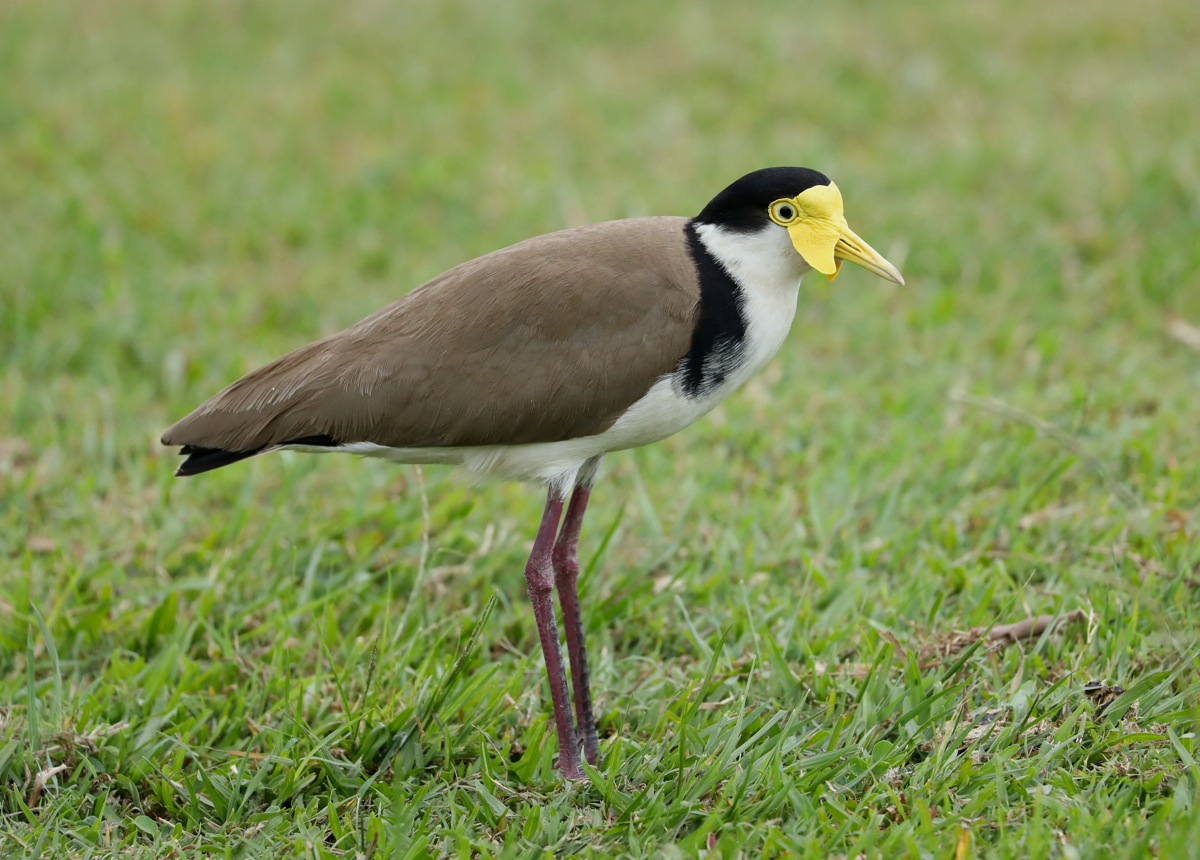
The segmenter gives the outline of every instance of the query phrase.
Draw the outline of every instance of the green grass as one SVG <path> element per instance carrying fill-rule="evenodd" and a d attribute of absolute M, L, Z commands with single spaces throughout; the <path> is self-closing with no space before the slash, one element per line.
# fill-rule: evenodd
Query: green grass
<path fill-rule="evenodd" d="M 1200 326 L 1199 6 L 1183 2 L 812 4 L 313 3 L 16 2 L 0 7 L 0 856 L 379 857 L 622 854 L 645 856 L 1196 856 L 1200 851 L 1199 634 L 1200 354 L 1174 319 Z M 452 264 L 524 237 L 575 223 L 653 213 L 693 214 L 724 184 L 758 166 L 799 163 L 827 171 L 842 187 L 851 225 L 903 269 L 910 286 L 894 289 L 860 271 L 806 282 L 793 334 L 769 370 L 707 420 L 656 447 L 611 457 L 584 531 L 584 595 L 604 763 L 582 786 L 559 783 L 540 654 L 520 572 L 542 500 L 534 487 L 467 487 L 450 473 L 340 458 L 272 455 L 187 482 L 172 479 L 175 456 L 156 445 L 160 430 L 241 372 L 359 318 Z M 1018 645 L 929 656 L 961 630 L 1083 609 L 1087 618 Z M 1100 678 L 1127 690 L 1100 715 L 1082 690 Z"/>

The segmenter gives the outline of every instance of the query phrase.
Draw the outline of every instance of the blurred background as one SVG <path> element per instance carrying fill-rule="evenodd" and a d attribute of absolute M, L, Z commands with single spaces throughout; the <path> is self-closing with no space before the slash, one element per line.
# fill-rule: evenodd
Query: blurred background
<path fill-rule="evenodd" d="M 232 379 L 283 352 L 346 326 L 456 263 L 535 234 L 587 222 L 651 214 L 694 214 L 728 182 L 763 165 L 810 165 L 839 183 L 852 226 L 903 270 L 909 286 L 895 289 L 859 271 L 804 283 L 794 331 L 770 369 L 706 421 L 655 448 L 611 458 L 585 534 L 598 688 L 610 727 L 654 705 L 640 658 L 658 656 L 673 684 L 700 671 L 690 659 L 730 629 L 729 649 L 753 649 L 752 616 L 793 664 L 877 646 L 879 629 L 935 631 L 1089 604 L 1110 620 L 1137 615 L 1122 642 L 1149 664 L 1189 642 L 1200 488 L 1200 49 L 1200 6 L 1178 0 L 914 4 L 434 2 L 16 2 L 0 8 L 0 665 L 9 691 L 82 684 L 59 704 L 77 723 L 149 720 L 126 709 L 168 640 L 189 658 L 171 683 L 198 696 L 233 663 L 233 640 L 292 644 L 296 666 L 318 665 L 317 629 L 337 660 L 361 663 L 383 621 L 448 636 L 495 590 L 502 599 L 483 641 L 512 643 L 489 656 L 516 697 L 538 694 L 534 641 L 520 570 L 541 491 L 508 485 L 472 489 L 440 470 L 426 470 L 427 512 L 413 470 L 345 459 L 274 455 L 185 482 L 171 479 L 176 457 L 156 443 L 161 430 Z M 1103 649 L 1062 657 L 1116 677 L 1127 658 Z"/>
<path fill-rule="evenodd" d="M 1199 17 L 1187 4 L 1054 3 L 1021 13 L 1001 3 L 931 4 L 918 12 L 878 2 L 835 12 L 756 2 L 735 11 L 688 3 L 570 9 L 554 4 L 97 3 L 8 3 L 3 11 L 0 167 L 5 415 L 8 479 L 40 472 L 26 491 L 48 500 L 84 482 L 102 494 L 160 479 L 172 458 L 154 445 L 158 430 L 227 381 L 288 349 L 345 326 L 455 263 L 534 234 L 580 223 L 646 214 L 693 214 L 727 182 L 760 165 L 802 164 L 827 172 L 842 186 L 853 225 L 903 268 L 912 285 L 895 291 L 861 278 L 807 285 L 793 339 L 767 376 L 776 469 L 796 441 L 830 422 L 869 445 L 930 431 L 961 412 L 949 392 L 1002 397 L 1049 420 L 1090 423 L 1107 410 L 1147 416 L 1160 433 L 1190 429 L 1197 354 L 1169 333 L 1173 318 L 1200 325 L 1197 115 L 1190 107 L 1200 59 L 1188 46 Z"/>

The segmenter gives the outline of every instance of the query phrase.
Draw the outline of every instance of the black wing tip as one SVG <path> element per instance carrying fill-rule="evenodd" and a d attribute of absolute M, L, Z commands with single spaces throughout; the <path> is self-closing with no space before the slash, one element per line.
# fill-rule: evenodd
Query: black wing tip
<path fill-rule="evenodd" d="M 184 445 L 178 453 L 188 458 L 175 471 L 175 477 L 186 477 L 204 473 L 254 456 L 265 451 L 266 446 L 246 451 L 236 451 L 192 445 Z M 293 439 L 269 447 L 276 448 L 291 445 L 301 445 L 336 448 L 342 445 L 340 441 L 326 434 L 320 434 Z"/>
<path fill-rule="evenodd" d="M 179 454 L 188 458 L 178 468 L 175 473 L 175 477 L 187 477 L 210 471 L 248 458 L 260 453 L 261 449 L 246 451 L 233 451 L 189 445 L 184 445 Z"/>

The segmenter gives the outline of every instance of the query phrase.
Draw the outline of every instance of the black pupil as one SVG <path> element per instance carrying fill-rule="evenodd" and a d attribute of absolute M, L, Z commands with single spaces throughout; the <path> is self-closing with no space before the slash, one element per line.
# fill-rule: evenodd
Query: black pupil
<path fill-rule="evenodd" d="M 794 214 L 793 209 L 789 206 L 783 206 L 779 208 L 779 217 L 783 220 L 791 220 Z"/>

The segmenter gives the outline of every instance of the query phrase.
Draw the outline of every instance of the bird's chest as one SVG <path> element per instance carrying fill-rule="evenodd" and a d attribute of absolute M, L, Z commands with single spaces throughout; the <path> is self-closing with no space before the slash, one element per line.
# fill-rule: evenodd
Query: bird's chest
<path fill-rule="evenodd" d="M 744 383 L 773 357 L 785 339 L 795 314 L 797 302 L 797 287 L 789 285 L 780 289 L 745 294 L 738 307 L 742 325 L 738 337 L 718 338 L 700 359 L 698 379 L 683 362 L 676 372 L 657 381 L 646 395 L 633 405 L 605 436 L 611 435 L 612 449 L 643 445 L 672 435 L 702 417 Z"/>
<path fill-rule="evenodd" d="M 794 318 L 797 305 L 798 285 L 786 285 L 771 289 L 744 291 L 739 302 L 739 310 L 743 331 L 739 339 L 717 346 L 704 362 L 700 387 L 690 394 L 703 414 L 738 388 L 763 367 L 777 352 L 786 338 Z"/>

